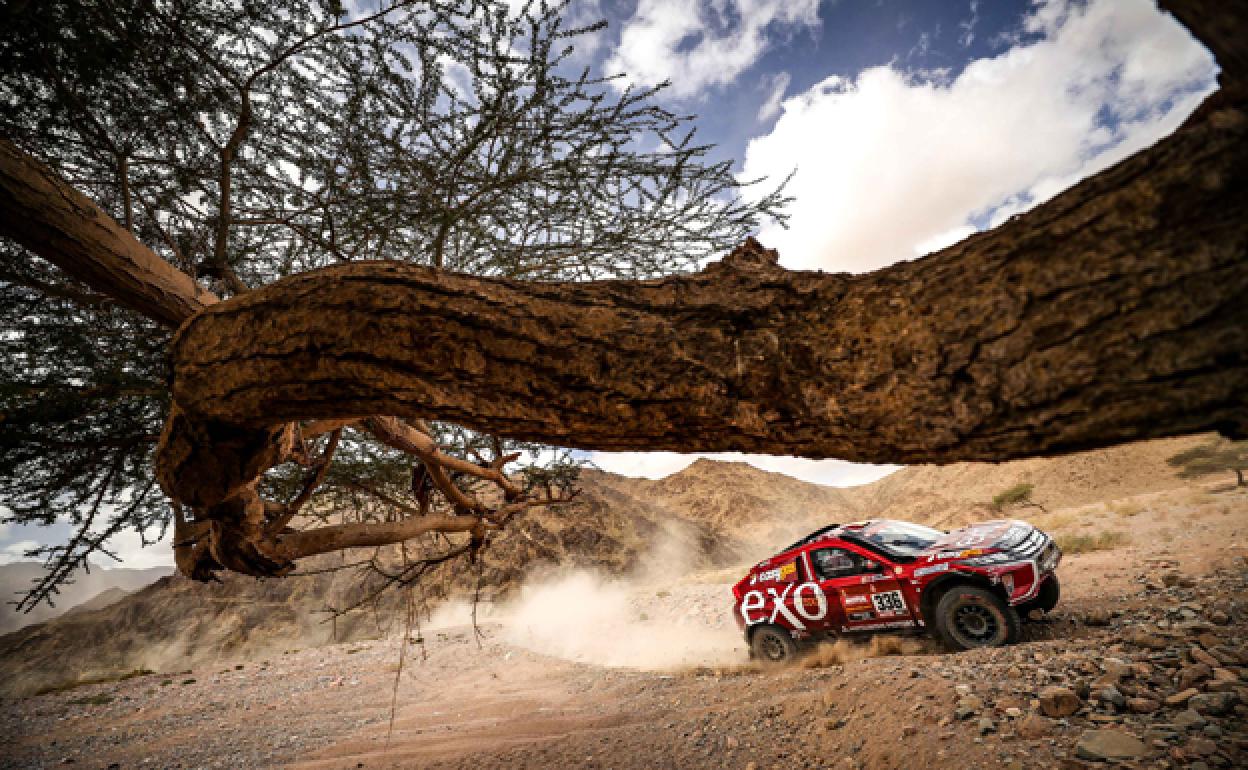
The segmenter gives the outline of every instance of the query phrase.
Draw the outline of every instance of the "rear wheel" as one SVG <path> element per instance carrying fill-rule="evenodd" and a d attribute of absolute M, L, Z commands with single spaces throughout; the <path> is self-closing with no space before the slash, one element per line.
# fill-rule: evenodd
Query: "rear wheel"
<path fill-rule="evenodd" d="M 778 665 L 790 662 L 796 657 L 797 647 L 791 635 L 785 629 L 772 625 L 764 625 L 753 632 L 751 636 L 751 651 L 754 658 L 766 665 Z"/>
<path fill-rule="evenodd" d="M 1019 614 L 1002 597 L 987 588 L 971 585 L 957 585 L 950 588 L 937 602 L 934 620 L 934 628 L 940 639 L 951 648 L 957 650 L 999 646 L 1015 642 L 1021 634 Z"/>
<path fill-rule="evenodd" d="M 1060 598 L 1060 585 L 1057 575 L 1053 573 L 1042 583 L 1036 598 L 1019 606 L 1017 609 L 1022 619 L 1027 620 L 1032 612 L 1038 610 L 1043 613 L 1047 613 L 1053 610 Z"/>

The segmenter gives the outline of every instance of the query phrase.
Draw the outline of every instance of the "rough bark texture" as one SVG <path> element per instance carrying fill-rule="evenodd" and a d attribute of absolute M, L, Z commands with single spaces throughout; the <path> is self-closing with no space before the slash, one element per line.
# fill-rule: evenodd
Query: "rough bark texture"
<path fill-rule="evenodd" d="M 2 138 L 0 143 L 0 235 L 9 237 L 97 291 L 164 325 L 175 326 L 204 307 L 218 301 L 217 297 L 151 251 L 92 202 L 47 167 Z"/>

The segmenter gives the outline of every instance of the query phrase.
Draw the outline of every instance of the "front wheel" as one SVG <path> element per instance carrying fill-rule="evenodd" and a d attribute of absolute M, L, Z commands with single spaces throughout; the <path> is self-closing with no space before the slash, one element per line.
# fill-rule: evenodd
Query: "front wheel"
<path fill-rule="evenodd" d="M 791 635 L 784 629 L 771 625 L 766 625 L 755 630 L 751 636 L 751 648 L 752 656 L 757 660 L 766 665 L 779 665 L 791 662 L 796 657 L 797 647 Z"/>
<path fill-rule="evenodd" d="M 1021 632 L 1021 622 L 1017 611 L 995 592 L 982 587 L 970 585 L 955 585 L 941 597 L 936 606 L 934 621 L 934 628 L 938 636 L 948 647 L 957 650 L 1000 646 L 1017 641 Z"/>
<path fill-rule="evenodd" d="M 1034 599 L 1021 605 L 1017 608 L 1020 616 L 1025 620 L 1029 619 L 1032 612 L 1038 610 L 1043 613 L 1047 613 L 1053 610 L 1060 598 L 1060 584 L 1056 574 L 1052 574 L 1043 582 L 1037 595 Z"/>

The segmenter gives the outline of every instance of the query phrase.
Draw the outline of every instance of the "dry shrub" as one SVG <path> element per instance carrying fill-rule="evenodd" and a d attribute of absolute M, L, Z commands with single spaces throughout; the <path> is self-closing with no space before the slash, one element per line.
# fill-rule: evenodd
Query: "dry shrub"
<path fill-rule="evenodd" d="M 1110 510 L 1119 516 L 1124 517 L 1132 517 L 1142 513 L 1145 509 L 1142 504 L 1134 501 L 1118 501 L 1110 504 Z"/>
<path fill-rule="evenodd" d="M 1078 534 L 1060 535 L 1054 539 L 1065 554 L 1073 554 L 1104 550 L 1111 550 L 1129 542 L 1129 538 L 1126 533 L 1118 531 L 1104 531 L 1094 534 Z"/>

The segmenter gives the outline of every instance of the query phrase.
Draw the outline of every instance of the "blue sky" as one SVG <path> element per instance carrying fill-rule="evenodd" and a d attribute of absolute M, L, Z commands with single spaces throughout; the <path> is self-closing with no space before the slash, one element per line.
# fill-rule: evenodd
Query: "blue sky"
<path fill-rule="evenodd" d="M 767 226 L 757 235 L 789 268 L 860 272 L 920 256 L 1002 221 L 1169 134 L 1214 86 L 1215 67 L 1208 53 L 1150 0 L 1043 1 L 793 0 L 575 0 L 571 10 L 576 24 L 608 19 L 608 28 L 579 43 L 578 61 L 602 74 L 622 72 L 637 86 L 673 81 L 662 100 L 673 109 L 694 114 L 701 142 L 718 144 L 713 160 L 731 160 L 743 179 L 783 177 L 794 170 L 790 229 Z M 820 483 L 843 485 L 872 481 L 892 468 L 780 457 L 709 455 L 739 460 Z M 590 458 L 606 470 L 655 478 L 679 470 L 701 455 L 595 452 Z M 46 541 L 67 535 L 60 524 L 47 531 L 0 524 L 0 562 L 12 561 L 36 538 Z M 172 562 L 167 546 L 139 550 L 137 533 L 126 533 L 112 544 L 130 567 Z"/>

